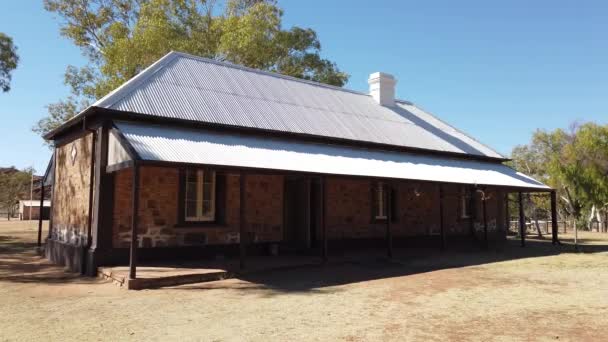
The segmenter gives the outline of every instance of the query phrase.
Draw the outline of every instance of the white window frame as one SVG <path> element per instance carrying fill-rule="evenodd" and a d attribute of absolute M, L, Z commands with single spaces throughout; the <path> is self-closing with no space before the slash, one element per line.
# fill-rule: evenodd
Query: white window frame
<path fill-rule="evenodd" d="M 386 189 L 385 183 L 381 182 L 377 182 L 374 189 L 376 196 L 376 202 L 377 200 L 376 207 L 377 210 L 374 214 L 375 219 L 380 220 L 384 220 L 388 219 L 387 212 L 388 209 L 387 204 L 385 191 Z"/>
<path fill-rule="evenodd" d="M 470 208 L 470 199 L 473 194 L 466 191 L 466 189 L 462 189 L 461 194 L 461 218 L 464 219 L 468 219 L 472 216 L 469 214 Z"/>
<path fill-rule="evenodd" d="M 209 222 L 215 220 L 216 192 L 216 175 L 215 171 L 200 169 L 186 169 L 185 178 L 184 196 L 182 200 L 184 201 L 184 221 L 189 222 Z M 188 216 L 188 199 L 189 173 L 196 172 L 196 216 Z M 204 198 L 204 177 L 206 172 L 208 173 L 212 173 L 211 184 L 211 198 L 209 199 Z M 203 214 L 203 205 L 204 201 L 210 201 L 210 212 L 207 214 Z"/>

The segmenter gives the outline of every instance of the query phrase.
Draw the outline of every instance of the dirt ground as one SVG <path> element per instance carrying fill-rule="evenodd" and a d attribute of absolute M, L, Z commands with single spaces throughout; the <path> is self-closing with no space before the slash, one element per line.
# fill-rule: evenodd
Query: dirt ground
<path fill-rule="evenodd" d="M 556 341 L 603 341 L 608 328 L 608 233 L 582 233 L 582 253 L 574 253 L 568 236 L 562 236 L 563 246 L 555 248 L 546 240 L 530 240 L 526 248 L 520 248 L 514 239 L 501 248 L 463 252 L 449 251 L 423 257 L 398 257 L 392 263 L 381 258 L 293 270 L 272 272 L 236 279 L 153 290 L 128 291 L 109 283 L 68 273 L 35 255 L 35 222 L 0 222 L 0 340 L 15 341 L 49 340 L 56 341 L 83 340 L 120 341 L 128 340 L 273 341 L 403 341 L 407 340 L 440 341 L 509 341 L 513 340 Z"/>

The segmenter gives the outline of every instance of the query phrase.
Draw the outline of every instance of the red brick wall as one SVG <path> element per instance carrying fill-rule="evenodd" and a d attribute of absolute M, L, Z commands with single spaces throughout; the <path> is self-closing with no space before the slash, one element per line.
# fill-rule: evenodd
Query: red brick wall
<path fill-rule="evenodd" d="M 139 230 L 141 246 L 152 247 L 188 245 L 237 243 L 239 238 L 239 213 L 240 207 L 239 174 L 226 174 L 225 224 L 200 227 L 178 227 L 178 216 L 179 171 L 173 168 L 151 167 L 141 167 L 140 219 Z M 327 179 L 327 230 L 329 239 L 384 238 L 386 224 L 372 222 L 371 201 L 372 180 L 332 177 Z M 405 237 L 440 233 L 439 208 L 439 185 L 404 181 L 393 183 L 396 187 L 396 222 L 392 224 L 393 237 Z M 253 233 L 256 242 L 277 242 L 283 239 L 283 196 L 284 176 L 249 175 L 247 179 L 247 230 Z M 116 247 L 127 247 L 130 241 L 131 207 L 131 169 L 115 173 L 115 200 L 113 216 L 113 242 Z M 470 220 L 462 217 L 461 196 L 462 187 L 454 185 L 444 185 L 444 222 L 447 235 L 470 235 Z M 504 237 L 504 194 L 496 191 L 487 191 L 487 212 L 489 232 Z M 483 227 L 480 194 L 478 194 L 475 228 L 477 234 L 483 237 Z"/>
<path fill-rule="evenodd" d="M 178 227 L 179 170 L 174 168 L 150 167 L 142 167 L 140 173 L 140 201 L 138 233 L 140 237 L 140 245 L 144 247 L 154 247 L 188 245 L 237 243 L 239 239 L 240 191 L 239 174 L 226 174 L 226 203 L 225 222 L 221 224 L 196 227 Z M 249 175 L 246 182 L 247 198 L 247 231 L 252 233 L 256 242 L 281 241 L 282 235 L 283 213 L 282 209 L 283 187 L 283 176 Z M 128 169 L 117 172 L 115 176 L 115 200 L 113 214 L 113 243 L 115 247 L 127 247 L 130 241 L 131 211 L 131 187 L 132 171 Z"/>
<path fill-rule="evenodd" d="M 377 238 L 385 236 L 386 224 L 372 222 L 371 195 L 371 188 L 374 181 L 361 179 L 329 178 L 327 182 L 328 215 L 327 220 L 329 238 Z M 439 186 L 435 184 L 410 182 L 393 182 L 396 192 L 396 210 L 393 214 L 396 218 L 391 227 L 393 236 L 400 237 L 435 234 L 440 234 L 439 201 Z M 470 233 L 469 219 L 462 218 L 461 197 L 461 187 L 453 185 L 444 185 L 444 226 L 448 235 L 465 235 Z M 496 214 L 496 204 L 491 201 L 488 205 L 488 218 Z"/>
<path fill-rule="evenodd" d="M 20 219 L 23 220 L 30 220 L 30 215 L 32 220 L 38 220 L 40 216 L 39 217 L 40 207 L 38 206 L 31 206 L 31 216 L 30 214 L 30 206 L 23 206 L 23 211 L 20 215 Z M 43 213 L 45 209 L 43 209 Z M 49 217 L 45 218 L 48 219 L 48 218 Z"/>

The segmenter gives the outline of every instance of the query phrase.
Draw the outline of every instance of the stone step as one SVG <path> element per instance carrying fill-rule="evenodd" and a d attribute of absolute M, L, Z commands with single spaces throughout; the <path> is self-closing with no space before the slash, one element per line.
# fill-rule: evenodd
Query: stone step
<path fill-rule="evenodd" d="M 205 271 L 174 275 L 149 277 L 149 278 L 142 277 L 134 279 L 129 279 L 127 273 L 123 272 L 116 272 L 110 267 L 100 267 L 98 271 L 98 276 L 103 279 L 110 280 L 118 286 L 131 290 L 151 289 L 156 288 L 204 282 L 208 282 L 221 280 L 234 277 L 234 274 L 230 272 L 222 270 L 214 271 Z"/>

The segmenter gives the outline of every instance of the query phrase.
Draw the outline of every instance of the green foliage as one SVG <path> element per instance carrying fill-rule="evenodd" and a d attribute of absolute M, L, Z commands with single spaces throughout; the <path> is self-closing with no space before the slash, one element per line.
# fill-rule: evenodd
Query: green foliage
<path fill-rule="evenodd" d="M 78 113 L 88 107 L 89 103 L 86 99 L 79 100 L 72 96 L 70 96 L 64 100 L 60 100 L 59 102 L 47 105 L 48 116 L 38 121 L 32 130 L 36 133 L 43 135 L 58 127 L 63 123 L 73 117 Z"/>
<path fill-rule="evenodd" d="M 0 31 L 0 89 L 3 92 L 8 92 L 10 89 L 10 84 L 12 77 L 11 73 L 17 66 L 19 58 L 16 52 L 17 48 L 13 43 L 13 39 Z"/>
<path fill-rule="evenodd" d="M 513 166 L 520 171 L 526 173 L 547 184 L 557 189 L 560 206 L 563 212 L 576 220 L 580 220 L 583 214 L 591 211 L 591 207 L 606 210 L 608 203 L 608 125 L 603 126 L 593 123 L 586 123 L 582 125 L 572 125 L 568 131 L 557 129 L 551 132 L 539 130 L 534 133 L 530 144 L 515 147 L 512 153 Z M 541 208 L 549 205 L 545 202 L 536 203 L 536 207 Z"/>
<path fill-rule="evenodd" d="M 18 201 L 28 193 L 30 186 L 33 169 L 27 169 L 20 171 L 12 168 L 7 172 L 0 172 L 0 190 L 0 207 L 4 208 L 12 215 Z"/>
<path fill-rule="evenodd" d="M 73 98 L 61 102 L 63 120 L 43 120 L 34 130 L 40 133 L 47 132 L 59 123 L 77 113 L 69 110 L 81 109 L 77 101 L 84 99 L 90 102 L 103 96 L 137 74 L 164 55 L 173 50 L 251 67 L 343 87 L 349 76 L 337 68 L 336 64 L 320 56 L 321 45 L 315 31 L 309 28 L 293 27 L 289 29 L 282 29 L 282 11 L 273 0 L 226 0 L 222 1 L 200 0 L 45 0 L 45 8 L 63 19 L 61 33 L 81 48 L 90 61 L 89 66 L 79 69 L 70 65 L 66 73 L 65 83 L 72 88 Z"/>

